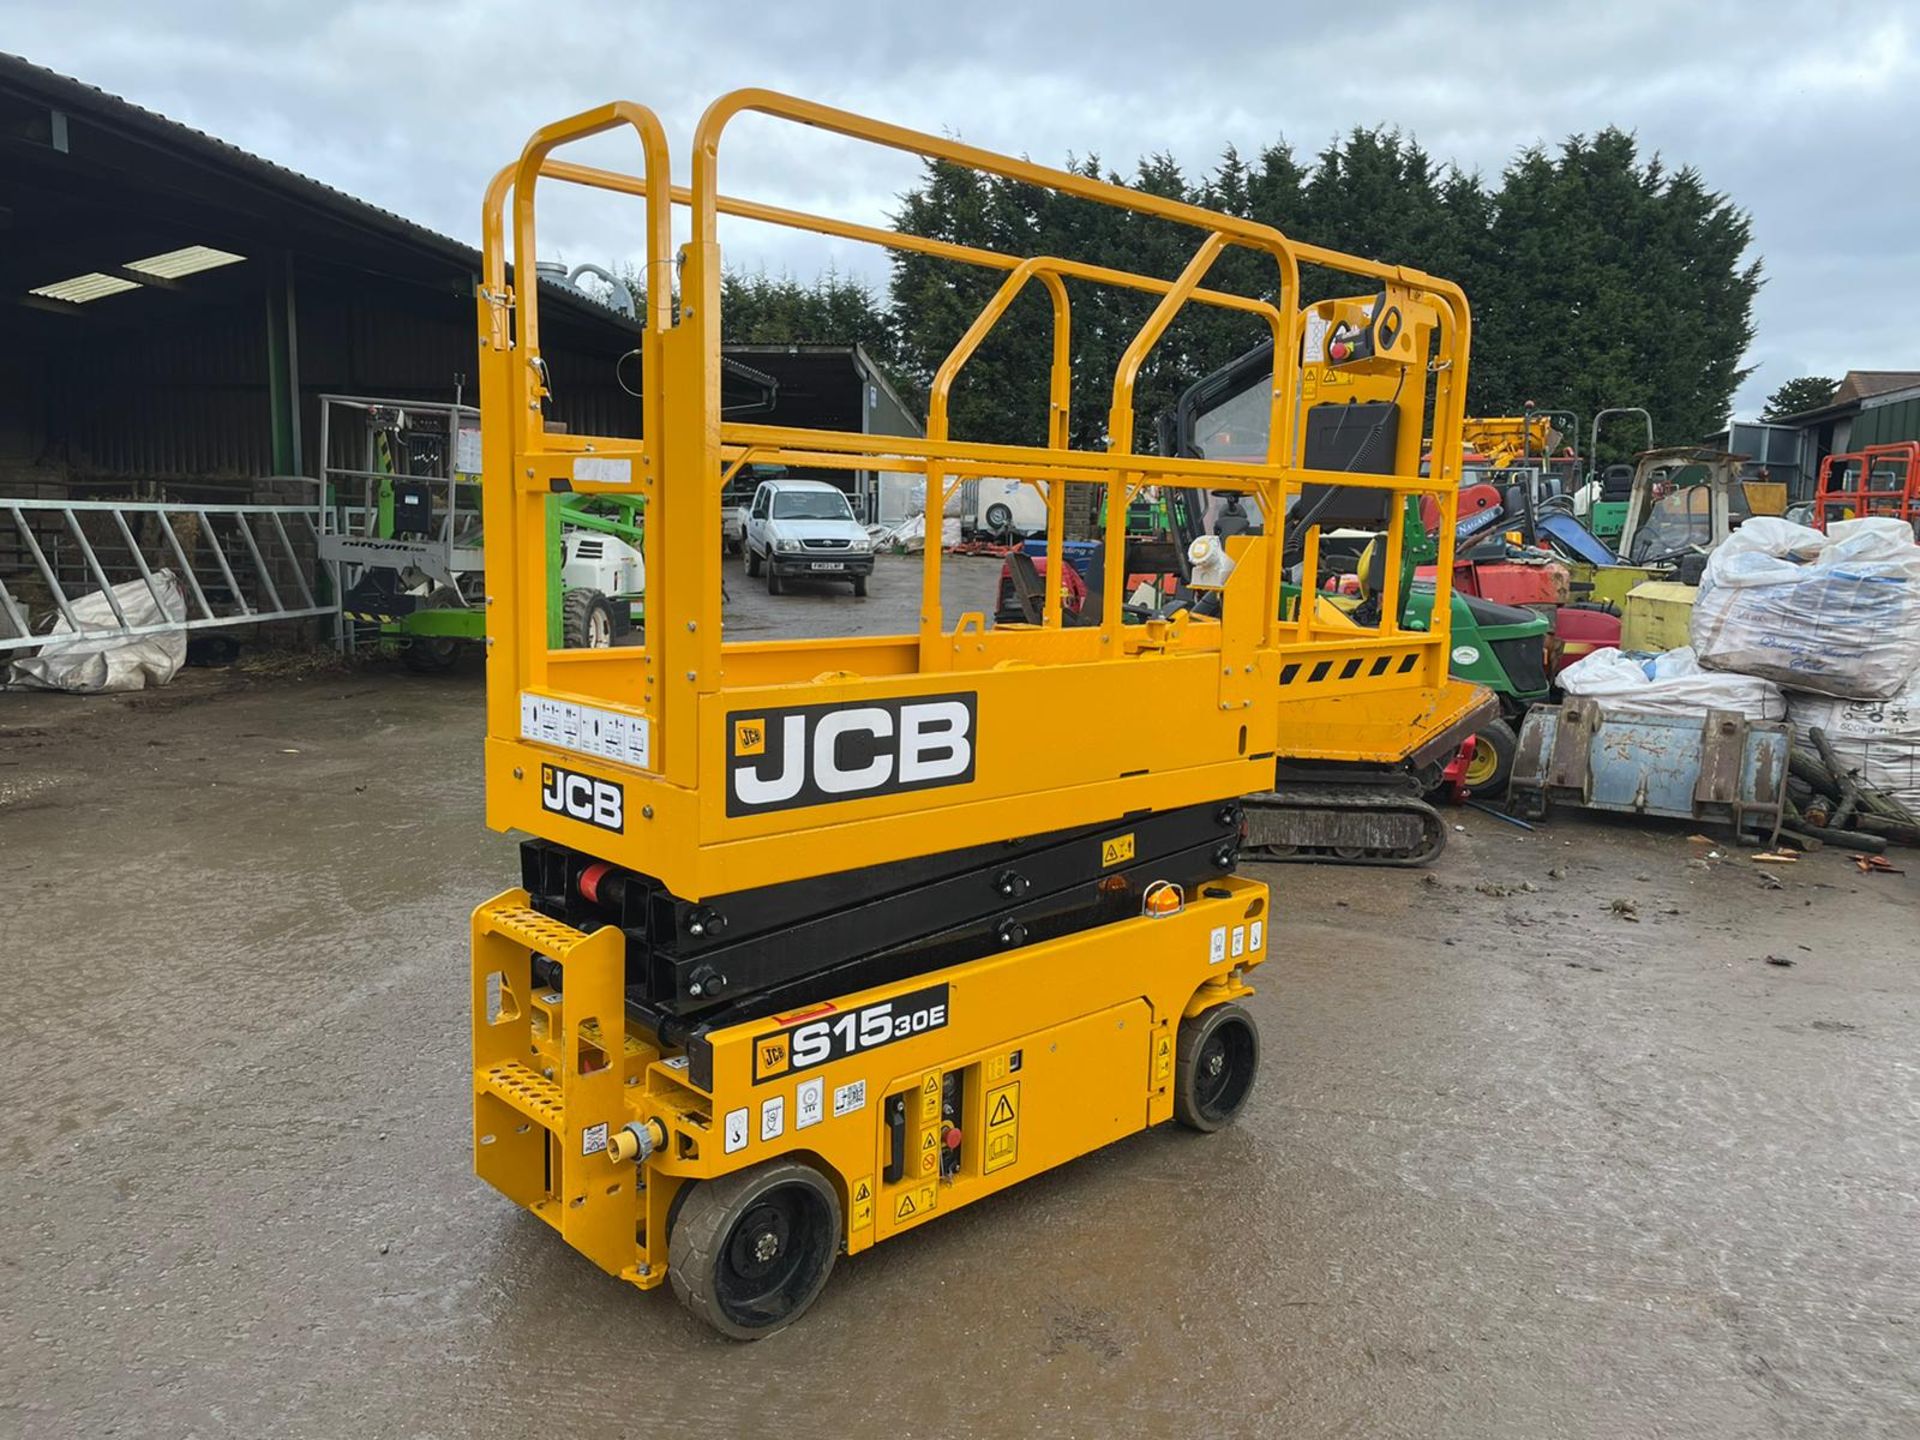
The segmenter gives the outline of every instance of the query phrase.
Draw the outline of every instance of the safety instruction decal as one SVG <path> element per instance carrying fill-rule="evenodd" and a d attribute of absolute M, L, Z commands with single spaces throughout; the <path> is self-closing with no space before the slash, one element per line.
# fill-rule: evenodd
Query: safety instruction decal
<path fill-rule="evenodd" d="M 1135 834 L 1129 833 L 1106 840 L 1102 843 L 1102 868 L 1108 868 L 1131 861 L 1135 858 Z"/>
<path fill-rule="evenodd" d="M 742 1107 L 727 1113 L 724 1123 L 724 1151 L 729 1154 L 735 1153 L 745 1148 L 749 1139 L 749 1112 L 747 1108 Z"/>
<path fill-rule="evenodd" d="M 933 1211 L 937 1204 L 937 1184 L 929 1182 L 901 1191 L 895 1203 L 894 1218 L 896 1223 L 917 1219 Z"/>
<path fill-rule="evenodd" d="M 616 761 L 644 769 L 650 767 L 650 720 L 645 716 L 622 713 L 521 692 L 521 739 L 553 746 L 580 754 Z"/>
<path fill-rule="evenodd" d="M 985 1099 L 986 1121 L 986 1142 L 982 1168 L 984 1173 L 992 1173 L 1014 1163 L 1017 1157 L 1020 1105 L 1020 1081 L 1013 1081 L 987 1091 Z"/>
<path fill-rule="evenodd" d="M 765 1143 L 779 1138 L 784 1133 L 785 1115 L 785 1096 L 775 1095 L 763 1101 L 761 1107 L 760 1139 Z"/>
<path fill-rule="evenodd" d="M 873 1186 L 871 1176 L 863 1176 L 854 1182 L 850 1193 L 851 1205 L 850 1228 L 857 1230 L 871 1226 L 873 1217 Z"/>
<path fill-rule="evenodd" d="M 795 1130 L 807 1128 L 824 1120 L 824 1078 L 816 1077 L 800 1084 L 796 1092 L 795 1115 Z"/>

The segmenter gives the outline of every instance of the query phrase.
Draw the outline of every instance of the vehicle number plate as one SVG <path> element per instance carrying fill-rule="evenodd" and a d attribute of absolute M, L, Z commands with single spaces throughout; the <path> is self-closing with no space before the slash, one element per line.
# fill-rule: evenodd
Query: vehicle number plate
<path fill-rule="evenodd" d="M 844 562 L 812 562 L 810 568 L 815 571 L 844 571 Z"/>

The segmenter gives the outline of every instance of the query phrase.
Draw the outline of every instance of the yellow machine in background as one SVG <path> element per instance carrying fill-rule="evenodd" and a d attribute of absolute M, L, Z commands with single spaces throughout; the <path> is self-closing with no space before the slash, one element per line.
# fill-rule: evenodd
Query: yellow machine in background
<path fill-rule="evenodd" d="M 1527 458 L 1545 460 L 1562 436 L 1547 414 L 1535 414 L 1530 416 L 1467 417 L 1463 424 L 1463 442 L 1468 449 L 1483 456 L 1488 469 L 1506 469 Z"/>
<path fill-rule="evenodd" d="M 669 1281 L 692 1311 L 737 1338 L 769 1334 L 807 1309 L 835 1260 L 1168 1117 L 1204 1131 L 1231 1121 L 1252 1088 L 1260 1041 L 1241 999 L 1273 943 L 1267 888 L 1236 875 L 1243 793 L 1267 786 L 1284 705 L 1346 702 L 1363 725 L 1369 697 L 1446 683 L 1448 636 L 1379 624 L 1320 626 L 1311 607 L 1282 608 L 1286 502 L 1316 484 L 1435 498 L 1451 524 L 1458 467 L 1420 476 L 1417 441 L 1430 407 L 1441 454 L 1456 454 L 1469 339 L 1465 301 L 1450 283 L 1294 242 L 1271 228 L 764 91 L 741 91 L 714 102 L 694 134 L 690 185 L 674 185 L 663 127 L 645 106 L 616 102 L 540 129 L 488 191 L 479 311 L 489 606 L 487 816 L 495 828 L 523 830 L 522 884 L 478 908 L 473 925 L 475 1169 L 609 1273 L 646 1289 Z M 1149 483 L 1241 494 L 1277 519 L 1269 534 L 1225 538 L 1208 574 L 1217 609 L 1129 623 L 1111 566 L 1101 625 L 1068 625 L 1054 566 L 1040 624 L 999 626 L 941 609 L 939 548 L 926 550 L 916 634 L 730 643 L 721 632 L 720 495 L 727 478 L 746 463 L 924 473 L 930 514 L 965 476 L 1012 476 L 1041 488 L 1058 548 L 1070 485 L 1103 487 L 1112 553 L 1121 552 L 1128 498 Z M 925 439 L 725 422 L 720 411 L 720 215 L 908 249 L 1000 272 L 1004 282 L 934 377 Z M 1192 260 L 1170 280 L 1058 257 L 1005 255 L 768 206 L 720 191 L 722 139 L 743 112 L 1050 188 L 1187 228 Z M 626 434 L 586 435 L 549 429 L 534 272 L 537 191 L 556 180 L 636 197 L 645 216 L 647 301 L 640 339 L 644 394 Z M 1142 361 L 1188 303 L 1243 315 L 1273 340 L 1266 443 L 1258 455 L 1208 461 L 1133 453 L 1133 387 Z M 638 645 L 570 652 L 549 645 L 546 504 L 554 492 L 619 494 L 643 501 L 647 620 Z M 1393 385 L 1402 432 L 1384 469 L 1362 474 L 1318 470 L 1295 440 L 1304 328 L 1298 272 L 1307 263 L 1356 276 L 1378 296 L 1369 312 L 1334 309 L 1329 368 Z M 1043 290 L 1055 315 L 1049 443 L 1021 447 L 952 438 L 947 397 L 973 352 L 1027 285 Z M 1072 349 L 1066 280 L 1131 288 L 1159 298 L 1113 375 L 1107 449 L 1067 444 Z M 1280 303 L 1207 289 L 1208 268 L 1231 245 L 1263 257 Z M 638 140 L 639 177 L 558 160 L 559 147 L 610 130 Z M 672 205 L 690 211 L 691 241 L 672 254 Z"/>
<path fill-rule="evenodd" d="M 1258 859 L 1413 867 L 1431 862 L 1443 850 L 1450 826 L 1424 795 L 1437 786 L 1465 741 L 1500 725 L 1499 701 L 1485 686 L 1417 666 L 1394 670 L 1361 697 L 1284 689 L 1271 742 L 1273 772 L 1268 784 L 1245 796 L 1248 850 Z M 1277 540 L 1289 578 L 1281 598 L 1283 619 L 1299 625 L 1301 595 L 1315 595 L 1307 616 L 1311 632 L 1329 636 L 1397 615 L 1408 633 L 1420 633 L 1428 610 L 1453 620 L 1461 607 L 1450 597 L 1456 496 L 1449 496 L 1438 535 L 1421 524 L 1418 508 L 1375 487 L 1311 482 L 1289 497 L 1290 510 Z M 1377 293 L 1320 302 L 1302 314 L 1301 384 L 1295 405 L 1295 436 L 1304 462 L 1325 480 L 1333 475 L 1403 474 L 1428 468 L 1423 390 L 1391 366 L 1353 364 L 1341 338 L 1384 311 Z M 1270 444 L 1272 342 L 1268 340 L 1192 384 L 1160 421 L 1159 446 L 1163 454 L 1196 458 L 1258 458 Z M 1165 492 L 1174 537 L 1183 548 L 1202 536 L 1266 535 L 1266 514 L 1257 498 L 1175 487 Z M 1359 563 L 1362 594 L 1331 597 L 1320 590 L 1325 575 L 1355 569 L 1357 540 L 1374 563 Z M 1437 590 L 1425 608 L 1408 588 L 1415 563 L 1443 561 Z M 1410 318 L 1404 341 L 1416 350 L 1431 343 L 1433 315 Z M 1454 444 L 1445 472 L 1457 479 L 1466 446 Z M 1322 537 L 1345 551 L 1329 563 L 1323 556 Z"/>

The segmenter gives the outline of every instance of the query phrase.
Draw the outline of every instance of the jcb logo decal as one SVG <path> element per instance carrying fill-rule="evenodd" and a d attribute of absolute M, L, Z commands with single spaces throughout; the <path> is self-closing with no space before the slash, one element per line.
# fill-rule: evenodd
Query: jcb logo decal
<path fill-rule="evenodd" d="M 758 1078 L 769 1078 L 787 1072 L 790 1060 L 788 1036 L 783 1033 L 764 1038 L 758 1042 L 755 1064 L 755 1073 Z"/>
<path fill-rule="evenodd" d="M 802 706 L 729 715 L 727 814 L 744 815 L 966 783 L 974 779 L 976 695 L 968 691 L 907 701 L 875 701 L 863 704 Z"/>
<path fill-rule="evenodd" d="M 541 768 L 541 803 L 545 810 L 616 832 L 622 832 L 624 827 L 624 794 L 622 785 L 544 763 Z"/>

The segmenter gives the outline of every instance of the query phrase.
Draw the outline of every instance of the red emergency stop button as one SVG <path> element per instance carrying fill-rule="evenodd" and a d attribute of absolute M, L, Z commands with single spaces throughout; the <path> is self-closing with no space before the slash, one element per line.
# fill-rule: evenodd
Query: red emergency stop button
<path fill-rule="evenodd" d="M 963 1137 L 960 1129 L 953 1126 L 947 1126 L 942 1137 L 947 1150 L 956 1150 L 960 1148 Z"/>

